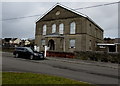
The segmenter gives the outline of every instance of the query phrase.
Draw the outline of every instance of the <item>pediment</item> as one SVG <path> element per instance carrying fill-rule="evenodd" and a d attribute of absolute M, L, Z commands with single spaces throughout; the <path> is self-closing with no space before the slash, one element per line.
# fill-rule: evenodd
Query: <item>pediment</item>
<path fill-rule="evenodd" d="M 53 9 L 43 16 L 39 21 L 48 21 L 53 20 L 62 19 L 73 18 L 80 17 L 82 16 L 68 9 L 63 7 L 64 6 L 56 5 Z"/>

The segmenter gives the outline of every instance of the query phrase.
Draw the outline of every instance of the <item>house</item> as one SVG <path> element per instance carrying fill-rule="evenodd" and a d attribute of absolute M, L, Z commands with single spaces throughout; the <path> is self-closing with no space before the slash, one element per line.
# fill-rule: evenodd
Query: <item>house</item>
<path fill-rule="evenodd" d="M 20 45 L 21 43 L 21 39 L 17 38 L 3 38 L 2 41 L 2 46 L 5 47 L 16 47 Z"/>
<path fill-rule="evenodd" d="M 10 40 L 12 40 L 12 38 L 3 38 L 2 41 L 2 47 L 10 47 Z"/>
<path fill-rule="evenodd" d="M 74 10 L 60 4 L 56 4 L 55 6 L 40 18 L 36 21 L 36 27 L 35 40 L 35 44 L 39 47 L 41 51 L 44 51 L 44 46 L 48 46 L 50 51 L 61 51 L 66 52 L 83 51 L 96 51 L 97 43 L 102 43 L 103 41 L 103 29 L 99 26 L 91 19 L 87 16 L 81 13 L 77 12 Z"/>
<path fill-rule="evenodd" d="M 29 45 L 30 43 L 30 41 L 29 40 L 25 40 L 25 45 Z"/>
<path fill-rule="evenodd" d="M 12 38 L 9 42 L 11 46 L 15 47 L 14 46 L 16 47 L 20 45 L 22 41 L 20 40 L 22 39 L 16 38 Z"/>
<path fill-rule="evenodd" d="M 25 47 L 31 47 L 33 50 L 34 46 L 34 39 L 30 39 L 32 38 L 28 39 L 22 39 L 21 42 L 20 46 Z"/>
<path fill-rule="evenodd" d="M 116 53 L 120 52 L 120 38 L 116 38 L 114 39 L 106 38 L 108 39 L 105 38 L 103 43 L 99 43 L 97 44 L 98 48 L 97 50 L 100 51 L 102 51 L 110 53 Z"/>
<path fill-rule="evenodd" d="M 19 45 L 21 41 L 21 39 L 17 38 L 12 38 L 14 39 L 10 40 L 10 44 L 11 43 Z"/>

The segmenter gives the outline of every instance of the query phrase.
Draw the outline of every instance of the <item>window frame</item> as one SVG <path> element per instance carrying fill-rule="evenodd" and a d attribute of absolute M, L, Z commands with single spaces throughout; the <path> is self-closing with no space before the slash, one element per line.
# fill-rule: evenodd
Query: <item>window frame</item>
<path fill-rule="evenodd" d="M 47 24 L 43 25 L 43 33 L 41 34 L 46 35 L 47 29 L 47 25 L 45 25 Z"/>
<path fill-rule="evenodd" d="M 52 33 L 56 33 L 56 24 L 52 24 Z"/>
<path fill-rule="evenodd" d="M 59 25 L 59 34 L 64 34 L 64 24 L 62 23 L 60 24 Z"/>
<path fill-rule="evenodd" d="M 75 34 L 76 32 L 76 23 L 74 21 L 70 23 L 70 34 Z"/>

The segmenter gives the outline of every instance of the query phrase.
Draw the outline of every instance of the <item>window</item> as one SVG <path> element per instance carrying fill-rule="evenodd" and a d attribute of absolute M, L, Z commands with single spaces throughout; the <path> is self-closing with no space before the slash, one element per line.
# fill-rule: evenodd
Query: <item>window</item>
<path fill-rule="evenodd" d="M 56 31 L 56 24 L 53 24 L 52 27 L 52 33 L 55 33 Z"/>
<path fill-rule="evenodd" d="M 64 24 L 62 22 L 59 26 L 59 34 L 63 34 L 64 26 Z"/>
<path fill-rule="evenodd" d="M 75 34 L 76 25 L 75 22 L 71 22 L 73 23 L 70 23 L 70 34 Z"/>
<path fill-rule="evenodd" d="M 45 40 L 43 38 L 41 41 L 42 46 L 45 46 Z"/>
<path fill-rule="evenodd" d="M 46 35 L 47 26 L 45 24 L 43 27 L 43 35 Z"/>
<path fill-rule="evenodd" d="M 57 10 L 56 15 L 60 15 L 60 11 L 58 11 Z"/>
<path fill-rule="evenodd" d="M 75 39 L 71 39 L 70 42 L 70 48 L 75 48 Z"/>

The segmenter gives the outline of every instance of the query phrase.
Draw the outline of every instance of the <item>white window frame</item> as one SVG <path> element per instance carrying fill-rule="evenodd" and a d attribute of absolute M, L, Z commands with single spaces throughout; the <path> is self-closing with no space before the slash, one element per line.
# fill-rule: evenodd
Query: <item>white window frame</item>
<path fill-rule="evenodd" d="M 43 35 L 46 35 L 47 27 L 47 25 L 43 25 Z"/>
<path fill-rule="evenodd" d="M 69 42 L 69 47 L 71 48 L 75 48 L 75 44 L 76 40 L 74 39 L 70 39 Z"/>
<path fill-rule="evenodd" d="M 56 24 L 53 24 L 52 27 L 52 33 L 55 33 L 56 31 Z"/>
<path fill-rule="evenodd" d="M 70 34 L 75 34 L 76 27 L 76 23 L 75 22 L 71 22 L 73 23 L 70 23 Z"/>
<path fill-rule="evenodd" d="M 62 22 L 59 26 L 59 34 L 63 34 L 64 32 L 64 24 Z"/>

